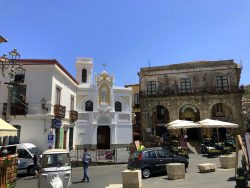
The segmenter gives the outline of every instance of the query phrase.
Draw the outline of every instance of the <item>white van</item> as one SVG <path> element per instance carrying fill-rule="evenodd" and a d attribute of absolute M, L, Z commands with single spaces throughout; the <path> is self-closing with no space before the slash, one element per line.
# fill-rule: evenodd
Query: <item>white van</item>
<path fill-rule="evenodd" d="M 42 153 L 34 144 L 30 143 L 20 143 L 22 144 L 17 144 L 17 148 L 18 158 L 18 166 L 17 173 L 19 174 L 23 174 L 34 175 L 34 170 L 33 165 L 34 167 L 33 159 L 34 155 L 38 155 L 40 158 Z"/>

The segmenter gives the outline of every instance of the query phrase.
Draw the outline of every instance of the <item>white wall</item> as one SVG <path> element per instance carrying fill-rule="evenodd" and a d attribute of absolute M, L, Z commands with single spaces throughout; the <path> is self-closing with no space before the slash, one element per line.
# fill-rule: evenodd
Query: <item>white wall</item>
<path fill-rule="evenodd" d="M 50 100 L 51 93 L 52 81 L 52 77 L 53 73 L 51 69 L 52 65 L 42 65 L 44 66 L 39 65 L 35 65 L 31 66 L 32 65 L 23 67 L 26 69 L 25 81 L 24 85 L 25 83 L 27 85 L 26 94 L 26 101 L 28 104 L 28 114 L 39 114 L 43 113 L 41 106 L 41 100 L 42 98 L 46 99 L 46 100 L 49 105 L 51 98 Z"/>
<path fill-rule="evenodd" d="M 21 127 L 20 143 L 32 143 L 36 145 L 37 147 L 43 151 L 47 149 L 47 137 L 49 133 L 50 130 L 48 125 L 50 124 L 50 120 L 45 120 L 44 122 L 43 118 L 39 118 L 41 119 L 25 119 L 19 120 L 21 119 L 15 119 L 11 121 L 11 124 L 16 125 L 20 125 Z"/>
<path fill-rule="evenodd" d="M 27 86 L 26 93 L 26 103 L 28 103 L 28 113 L 25 117 L 24 115 L 18 116 L 11 116 L 11 120 L 10 123 L 14 125 L 21 125 L 20 142 L 29 142 L 33 143 L 43 150 L 47 149 L 47 138 L 50 131 L 51 124 L 51 120 L 54 114 L 52 105 L 56 104 L 55 103 L 55 91 L 58 84 L 62 89 L 62 100 L 61 105 L 66 106 L 66 116 L 63 120 L 63 125 L 68 126 L 73 126 L 73 124 L 70 124 L 69 119 L 70 102 L 71 94 L 75 99 L 76 104 L 76 96 L 77 84 L 56 65 L 54 64 L 50 64 L 48 65 L 26 65 L 22 66 L 26 69 L 25 80 L 24 84 L 28 85 Z M 1 103 L 0 110 L 1 115 L 2 113 L 2 104 L 7 101 L 7 88 L 3 84 L 4 80 L 1 78 L 1 82 L 0 103 Z M 48 104 L 49 111 L 44 113 L 41 106 L 41 98 L 45 98 Z M 68 134 L 67 135 L 67 148 L 68 146 Z M 44 122 L 44 118 L 46 119 Z"/>

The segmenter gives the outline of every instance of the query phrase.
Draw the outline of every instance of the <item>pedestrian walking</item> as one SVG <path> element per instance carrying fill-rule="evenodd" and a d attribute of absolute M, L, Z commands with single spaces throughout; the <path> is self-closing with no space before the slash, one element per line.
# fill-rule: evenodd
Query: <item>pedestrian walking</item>
<path fill-rule="evenodd" d="M 38 178 L 39 165 L 38 160 L 38 156 L 35 154 L 33 158 L 34 168 L 33 166 L 34 170 L 34 177 L 32 178 Z"/>
<path fill-rule="evenodd" d="M 85 182 L 90 182 L 89 176 L 88 173 L 88 168 L 91 161 L 91 155 L 88 153 L 87 148 L 84 148 L 84 152 L 82 157 L 83 171 L 83 176 L 82 181 Z"/>

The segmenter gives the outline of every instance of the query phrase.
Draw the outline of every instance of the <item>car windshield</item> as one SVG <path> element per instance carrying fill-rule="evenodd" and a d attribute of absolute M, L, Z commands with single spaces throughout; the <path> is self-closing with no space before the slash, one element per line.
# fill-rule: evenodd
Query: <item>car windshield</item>
<path fill-rule="evenodd" d="M 40 155 L 43 153 L 36 147 L 31 148 L 27 149 L 34 155 Z"/>
<path fill-rule="evenodd" d="M 41 164 L 42 168 L 55 167 L 65 167 L 70 166 L 70 162 L 69 155 L 68 153 L 58 153 L 60 154 L 56 153 L 58 154 L 49 154 L 43 155 L 42 162 Z"/>

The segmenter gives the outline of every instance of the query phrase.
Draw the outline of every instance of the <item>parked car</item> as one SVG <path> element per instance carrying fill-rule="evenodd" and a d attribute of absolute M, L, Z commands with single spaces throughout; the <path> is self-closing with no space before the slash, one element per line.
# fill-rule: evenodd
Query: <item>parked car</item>
<path fill-rule="evenodd" d="M 161 148 L 147 148 L 142 151 L 136 151 L 129 156 L 127 168 L 130 169 L 141 169 L 143 178 L 149 178 L 152 174 L 159 173 L 167 173 L 166 170 L 166 164 L 171 163 L 181 163 L 185 164 L 185 169 L 187 169 L 189 164 L 189 160 L 184 157 L 176 155 L 165 149 Z"/>
<path fill-rule="evenodd" d="M 7 154 L 9 153 L 13 153 L 14 149 L 16 151 L 18 155 L 18 159 L 17 174 L 24 174 L 33 175 L 35 174 L 34 167 L 33 159 L 34 155 L 37 155 L 40 159 L 42 153 L 39 148 L 37 148 L 34 144 L 30 143 L 23 143 L 19 144 L 9 145 L 5 146 L 7 150 Z"/>
<path fill-rule="evenodd" d="M 34 170 L 34 166 L 33 159 L 34 155 L 41 157 L 42 151 L 41 153 L 40 149 L 33 144 L 31 143 L 20 143 L 22 144 L 17 144 L 18 162 L 18 166 L 17 173 L 19 174 L 23 174 L 34 175 L 35 171 Z"/>

